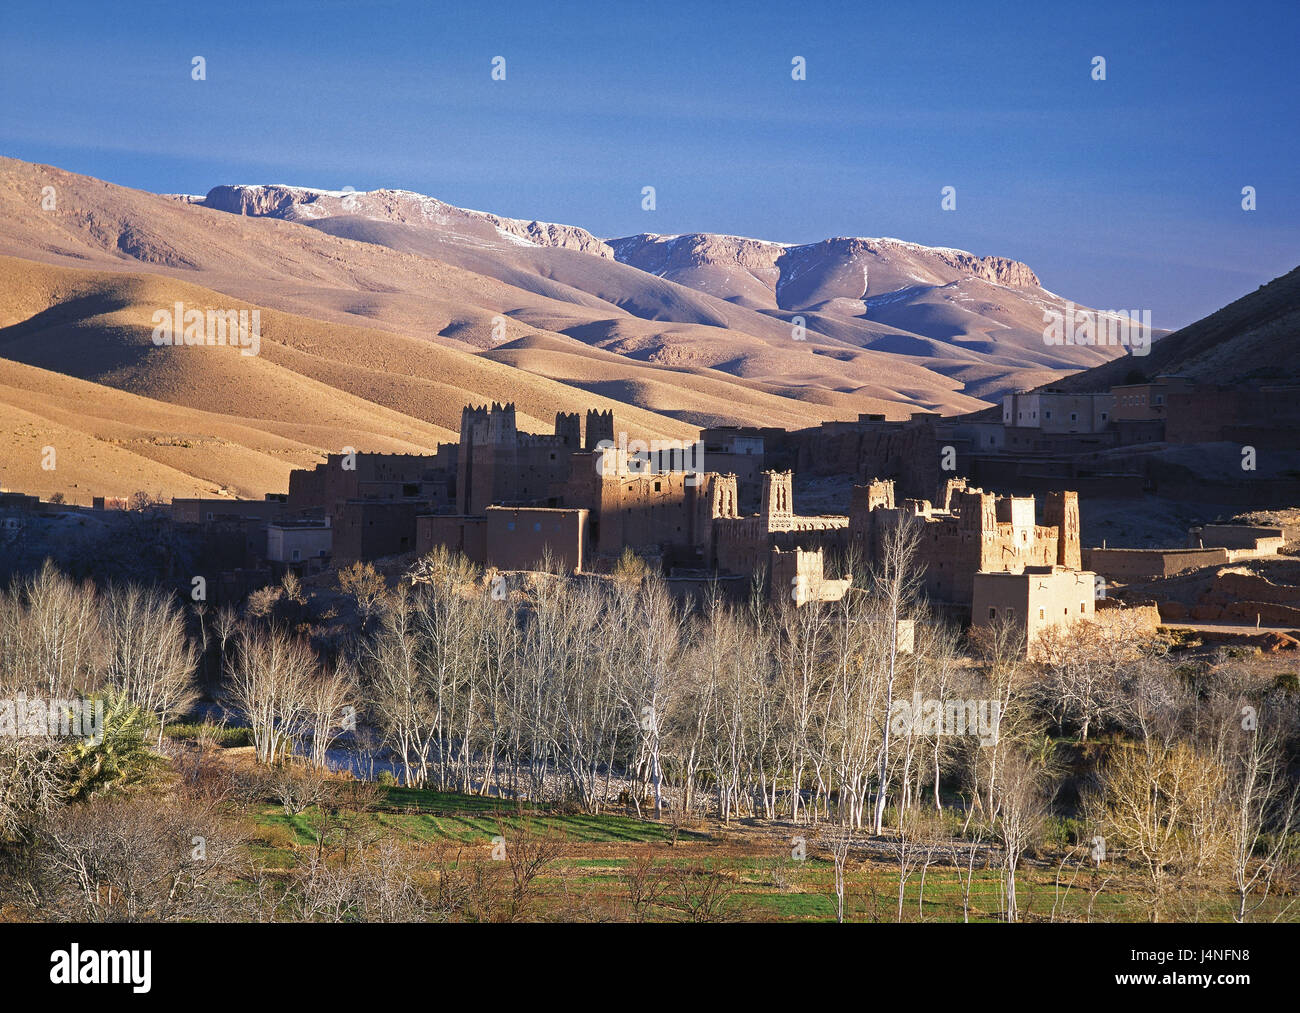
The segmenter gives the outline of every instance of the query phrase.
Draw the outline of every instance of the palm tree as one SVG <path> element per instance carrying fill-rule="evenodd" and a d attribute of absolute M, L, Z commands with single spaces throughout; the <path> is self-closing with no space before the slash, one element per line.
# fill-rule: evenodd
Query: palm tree
<path fill-rule="evenodd" d="M 102 703 L 103 713 L 100 734 L 78 740 L 68 752 L 68 796 L 75 800 L 85 800 L 141 782 L 165 763 L 163 757 L 148 748 L 149 735 L 156 721 L 152 714 L 131 701 L 125 691 L 120 689 L 90 698 L 90 703 L 97 708 Z"/>

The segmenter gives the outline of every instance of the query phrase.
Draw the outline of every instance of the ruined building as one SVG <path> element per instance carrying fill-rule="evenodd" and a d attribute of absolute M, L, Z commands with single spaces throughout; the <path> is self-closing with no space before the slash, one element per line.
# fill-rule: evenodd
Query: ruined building
<path fill-rule="evenodd" d="M 329 454 L 325 463 L 291 472 L 285 512 L 291 515 L 321 512 L 330 522 L 333 535 L 332 560 L 336 565 L 414 550 L 417 514 L 448 508 L 453 504 L 458 450 L 456 444 L 440 444 L 435 455 L 364 453 Z"/>
<path fill-rule="evenodd" d="M 769 471 L 762 473 L 760 513 L 748 516 L 717 519 L 712 566 L 722 572 L 746 574 L 766 565 L 772 548 L 792 551 L 798 548 L 819 551 L 825 549 L 843 551 L 848 544 L 849 520 L 842 516 L 804 516 L 795 514 L 793 508 L 793 473 Z"/>
<path fill-rule="evenodd" d="M 768 564 L 769 584 L 769 598 L 774 601 L 787 598 L 799 606 L 814 601 L 839 601 L 852 587 L 852 577 L 826 578 L 824 555 L 822 549 L 808 550 L 797 548 L 785 552 L 779 546 L 773 546 L 770 551 Z"/>
<path fill-rule="evenodd" d="M 1081 569 L 1080 525 L 1077 493 L 1066 491 L 1045 494 L 1041 525 L 1037 520 L 1035 497 L 1003 497 L 967 486 L 962 479 L 949 479 L 942 492 L 942 503 L 936 507 L 927 500 L 907 499 L 895 506 L 893 482 L 877 480 L 855 488 L 849 521 L 850 541 L 859 557 L 868 560 L 878 557 L 883 539 L 893 524 L 912 523 L 921 525 L 918 560 L 925 568 L 924 588 L 929 597 L 942 602 L 970 604 L 975 572 L 1023 572 L 1026 567 L 1058 566 L 1071 572 Z"/>

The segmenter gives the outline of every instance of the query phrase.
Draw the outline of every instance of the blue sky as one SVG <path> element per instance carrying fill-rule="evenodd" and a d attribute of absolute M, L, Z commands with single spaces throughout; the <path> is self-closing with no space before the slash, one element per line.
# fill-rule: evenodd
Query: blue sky
<path fill-rule="evenodd" d="M 7 0 L 0 41 L 0 152 L 151 191 L 202 193 L 220 183 L 287 182 L 335 189 L 393 187 L 420 191 L 461 206 L 578 225 L 606 238 L 638 232 L 720 231 L 798 244 L 838 235 L 889 236 L 1024 260 L 1054 292 L 1103 309 L 1152 309 L 1154 326 L 1176 328 L 1300 264 L 1300 77 L 1295 68 L 1300 3 L 1095 3 L 1062 14 L 1053 4 L 767 3 L 478 3 L 457 7 L 432 3 L 62 3 Z M 943 186 L 957 187 L 957 210 L 939 208 Z M 657 210 L 641 210 L 641 187 L 656 187 Z M 1241 210 L 1241 189 L 1256 187 L 1258 210 Z M 807 60 L 807 80 L 791 80 L 791 58 Z M 491 60 L 506 57 L 506 81 L 491 80 Z M 1091 60 L 1106 57 L 1106 81 L 1091 80 Z M 206 58 L 206 81 L 190 79 L 195 55 Z"/>

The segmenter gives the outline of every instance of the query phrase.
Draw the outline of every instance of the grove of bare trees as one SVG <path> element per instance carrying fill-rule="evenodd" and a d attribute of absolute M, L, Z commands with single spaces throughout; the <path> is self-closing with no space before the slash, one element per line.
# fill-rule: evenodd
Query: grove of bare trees
<path fill-rule="evenodd" d="M 309 593 L 296 579 L 269 590 L 243 608 L 190 608 L 156 588 L 78 585 L 49 566 L 0 593 L 0 697 L 106 694 L 138 730 L 146 720 L 160 749 L 166 724 L 187 715 L 201 695 L 200 672 L 216 677 L 206 688 L 231 722 L 247 727 L 256 762 L 269 768 L 361 767 L 363 747 L 403 785 L 569 805 L 593 815 L 621 805 L 644 817 L 783 820 L 835 843 L 836 910 L 845 917 L 844 877 L 851 850 L 875 840 L 898 864 L 897 917 L 913 876 L 923 885 L 932 862 L 951 859 L 969 912 L 977 853 L 998 862 L 1001 917 L 1021 917 L 1020 871 L 1065 810 L 1075 814 L 1075 875 L 1088 863 L 1122 860 L 1140 881 L 1144 908 L 1154 921 L 1187 913 L 1188 885 L 1230 882 L 1233 918 L 1251 920 L 1294 868 L 1300 803 L 1295 772 L 1300 693 L 1225 658 L 1191 664 L 1174 659 L 1158 638 L 1125 623 L 1083 624 L 1047 633 L 1033 662 L 1024 656 L 1020 631 L 1003 622 L 963 635 L 920 599 L 914 528 L 899 525 L 873 569 L 857 568 L 855 583 L 838 601 L 737 601 L 712 588 L 692 600 L 673 596 L 664 580 L 626 559 L 610 577 L 564 575 L 544 559 L 532 573 L 486 574 L 460 556 L 435 551 L 394 587 L 372 568 L 354 567 L 340 579 L 339 594 L 354 601 L 356 621 L 343 635 L 313 636 Z M 57 811 L 64 758 L 49 738 L 0 735 L 0 835 L 15 840 Z M 43 837 L 74 873 L 85 841 L 74 817 L 63 814 Z M 344 896 L 322 866 L 305 902 L 324 913 Z M 405 886 L 390 899 L 395 911 L 406 904 Z"/>

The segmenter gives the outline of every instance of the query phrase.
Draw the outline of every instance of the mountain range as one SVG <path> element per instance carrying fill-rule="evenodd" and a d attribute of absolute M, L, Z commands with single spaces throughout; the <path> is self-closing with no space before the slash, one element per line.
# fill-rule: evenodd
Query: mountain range
<path fill-rule="evenodd" d="M 556 412 L 613 409 L 619 426 L 636 435 L 687 438 L 701 426 L 731 423 L 797 428 L 869 412 L 900 419 L 916 409 L 958 414 L 986 407 L 1006 390 L 1035 386 L 1110 360 L 1117 349 L 1044 344 L 1043 313 L 1065 304 L 1022 262 L 885 238 L 835 238 L 801 246 L 708 233 L 600 238 L 582 228 L 471 211 L 404 190 L 335 191 L 283 185 L 221 185 L 201 196 L 150 194 L 48 166 L 0 158 L 0 428 L 10 434 L 0 454 L 0 486 L 87 502 L 95 494 L 259 495 L 286 489 L 288 472 L 341 448 L 424 453 L 457 436 L 462 405 L 513 400 L 522 428 L 549 432 Z M 260 354 L 244 357 L 220 347 L 160 347 L 152 340 L 155 315 L 178 304 L 202 310 L 259 312 Z"/>

